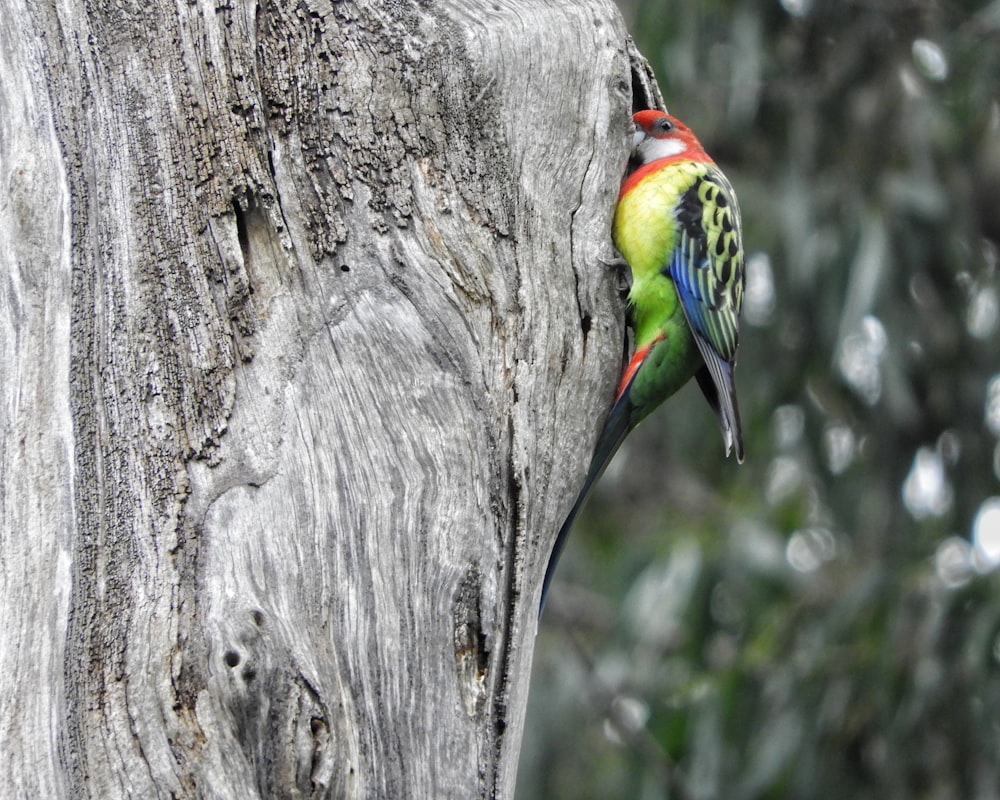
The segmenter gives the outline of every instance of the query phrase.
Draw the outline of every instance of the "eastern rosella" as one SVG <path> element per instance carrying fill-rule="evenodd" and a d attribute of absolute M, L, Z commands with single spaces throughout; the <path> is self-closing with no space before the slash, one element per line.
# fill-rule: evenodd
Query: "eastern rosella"
<path fill-rule="evenodd" d="M 562 546 L 587 494 L 631 429 L 694 376 L 720 421 L 727 454 L 734 451 L 738 462 L 743 462 L 744 452 L 734 381 L 738 336 L 738 317 L 743 299 L 744 276 L 741 219 L 733 188 L 688 127 L 663 111 L 647 110 L 636 113 L 633 161 L 639 165 L 622 184 L 613 225 L 614 242 L 632 271 L 632 284 L 628 297 L 634 331 L 634 353 L 624 373 L 613 406 L 601 434 L 582 490 L 559 534 L 547 568 L 542 595 L 543 605 Z"/>

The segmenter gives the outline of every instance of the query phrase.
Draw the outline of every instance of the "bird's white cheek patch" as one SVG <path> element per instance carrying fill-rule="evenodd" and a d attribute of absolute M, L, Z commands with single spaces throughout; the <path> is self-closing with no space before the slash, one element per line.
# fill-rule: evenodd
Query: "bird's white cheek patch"
<path fill-rule="evenodd" d="M 643 143 L 642 147 L 645 160 L 650 161 L 677 155 L 681 153 L 685 150 L 686 146 L 683 141 L 673 138 L 649 138 Z"/>

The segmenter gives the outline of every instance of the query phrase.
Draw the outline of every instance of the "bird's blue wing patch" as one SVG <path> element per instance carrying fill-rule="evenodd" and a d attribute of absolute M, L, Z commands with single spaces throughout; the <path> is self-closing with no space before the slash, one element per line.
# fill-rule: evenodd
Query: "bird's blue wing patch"
<path fill-rule="evenodd" d="M 742 247 L 738 208 L 732 198 L 732 190 L 724 176 L 714 168 L 700 178 L 681 196 L 676 212 L 678 235 L 671 259 L 665 270 L 674 283 L 687 318 L 694 331 L 720 357 L 729 363 L 734 360 L 738 343 L 738 316 L 742 302 L 744 278 Z"/>

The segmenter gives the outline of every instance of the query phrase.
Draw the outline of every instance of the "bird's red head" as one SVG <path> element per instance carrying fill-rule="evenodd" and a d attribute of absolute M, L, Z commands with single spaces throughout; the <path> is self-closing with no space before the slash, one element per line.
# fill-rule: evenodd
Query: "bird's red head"
<path fill-rule="evenodd" d="M 636 128 L 634 144 L 634 153 L 642 164 L 665 158 L 713 163 L 695 135 L 683 122 L 664 112 L 656 110 L 645 110 L 634 113 L 633 118 Z"/>

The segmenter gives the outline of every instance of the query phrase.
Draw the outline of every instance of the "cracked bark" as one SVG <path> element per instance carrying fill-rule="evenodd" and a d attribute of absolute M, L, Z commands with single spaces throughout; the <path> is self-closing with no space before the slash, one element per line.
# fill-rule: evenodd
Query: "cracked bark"
<path fill-rule="evenodd" d="M 4 403 L 0 409 L 0 596 L 8 619 L 0 634 L 0 753 L 9 797 L 511 797 L 522 728 L 539 588 L 549 548 L 580 481 L 616 377 L 623 329 L 607 230 L 626 155 L 630 84 L 649 80 L 610 1 L 332 3 L 327 0 L 118 4 L 1 0 L 0 26 L 0 363 Z"/>

